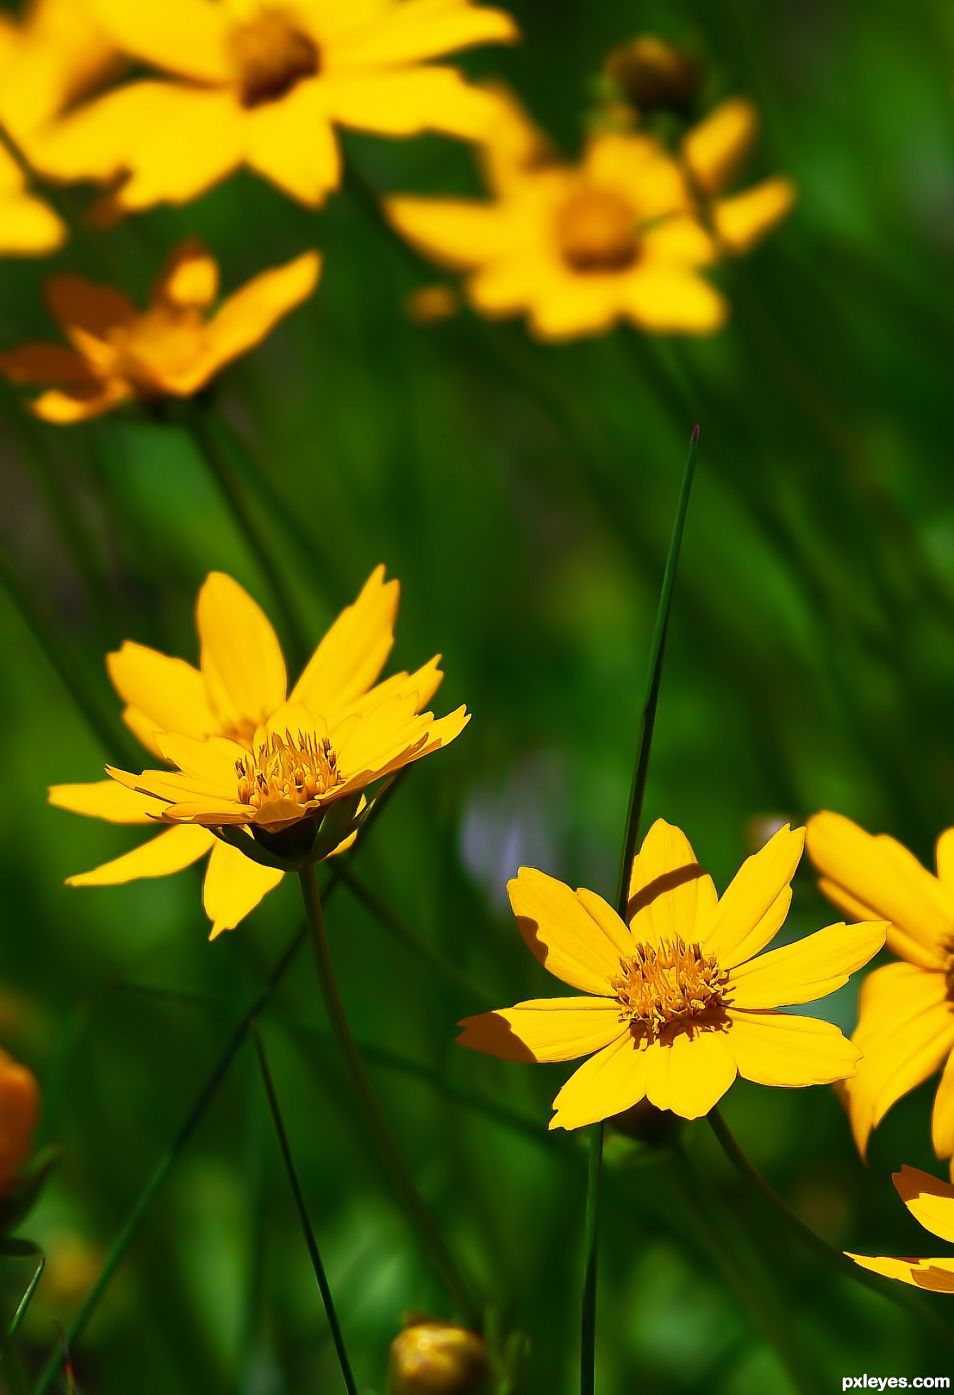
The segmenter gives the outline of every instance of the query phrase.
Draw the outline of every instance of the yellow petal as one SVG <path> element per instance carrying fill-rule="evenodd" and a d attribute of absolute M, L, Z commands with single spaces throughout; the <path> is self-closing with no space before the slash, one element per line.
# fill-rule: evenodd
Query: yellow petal
<path fill-rule="evenodd" d="M 939 1158 L 954 1158 L 954 1054 L 951 1054 L 945 1063 L 940 1083 L 936 1094 L 932 1111 L 932 1141 L 935 1152 Z"/>
<path fill-rule="evenodd" d="M 93 419 L 106 414 L 131 398 L 131 392 L 124 384 L 112 382 L 85 391 L 78 387 L 72 390 L 53 390 L 43 393 L 30 404 L 30 411 L 39 418 L 53 424 L 66 425 Z"/>
<path fill-rule="evenodd" d="M 317 207 L 329 192 L 337 188 L 341 177 L 341 159 L 339 147 L 327 113 L 322 84 L 306 81 L 284 99 L 266 104 L 256 109 L 248 122 L 246 158 L 250 166 L 289 196 L 310 207 Z"/>
<path fill-rule="evenodd" d="M 498 99 L 496 110 L 483 138 L 478 153 L 486 184 L 498 193 L 508 191 L 517 185 L 526 171 L 555 163 L 558 156 L 549 138 L 532 120 L 522 104 L 507 87 L 499 83 L 484 84 Z"/>
<path fill-rule="evenodd" d="M 216 838 L 204 828 L 177 827 L 162 832 L 137 848 L 89 872 L 67 878 L 67 884 L 73 886 L 92 886 L 115 885 L 143 878 L 157 878 L 177 872 L 192 864 L 209 851 Z"/>
<path fill-rule="evenodd" d="M 148 64 L 200 82 L 227 82 L 231 76 L 227 43 L 230 29 L 228 5 L 208 4 L 205 0 L 162 0 L 161 6 L 131 4 L 126 0 L 95 0 L 95 14 L 117 47 Z"/>
<path fill-rule="evenodd" d="M 252 860 L 237 849 L 215 838 L 205 877 L 203 891 L 203 902 L 206 913 L 212 922 L 211 940 L 225 931 L 233 929 L 254 910 L 268 892 L 278 885 L 283 875 L 282 870 L 266 867 Z"/>
<path fill-rule="evenodd" d="M 858 1150 L 864 1155 L 870 1130 L 881 1121 L 895 1102 L 938 1069 L 954 1045 L 954 1022 L 947 1003 L 943 974 L 906 963 L 896 963 L 879 968 L 865 978 L 859 1000 L 859 1025 L 852 1039 L 863 1054 L 856 1076 L 845 1085 L 850 1119 Z"/>
<path fill-rule="evenodd" d="M 846 1251 L 846 1255 L 862 1268 L 889 1278 L 917 1286 L 914 1275 L 921 1261 L 914 1259 L 906 1259 L 890 1257 L 865 1256 Z"/>
<path fill-rule="evenodd" d="M 941 965 L 940 948 L 954 928 L 954 894 L 942 886 L 905 847 L 888 836 L 872 836 L 848 819 L 828 811 L 815 814 L 808 822 L 807 850 L 821 875 L 823 892 L 849 914 L 864 918 L 889 920 L 888 945 L 900 956 L 928 968 Z"/>
<path fill-rule="evenodd" d="M 655 1042 L 646 1049 L 646 1096 L 657 1108 L 670 1110 L 685 1119 L 695 1119 L 709 1112 L 719 1101 L 735 1080 L 737 1072 L 736 1060 L 725 1032 L 701 1030 L 692 1037 L 684 1033 L 677 1034 L 670 1043 Z"/>
<path fill-rule="evenodd" d="M 954 893 L 954 827 L 942 832 L 937 839 L 935 853 L 938 878 L 946 890 Z"/>
<path fill-rule="evenodd" d="M 916 1168 L 906 1165 L 892 1176 L 896 1190 L 910 1212 L 922 1226 L 943 1240 L 954 1242 L 954 1186 Z"/>
<path fill-rule="evenodd" d="M 291 700 L 302 703 L 316 713 L 339 712 L 370 689 L 381 671 L 393 645 L 393 630 L 400 594 L 399 582 L 384 582 L 385 570 L 382 564 L 371 575 L 354 603 L 343 610 L 321 641 L 292 691 Z"/>
<path fill-rule="evenodd" d="M 238 729 L 263 722 L 286 698 L 286 671 L 280 645 L 271 624 L 260 607 L 237 582 L 223 573 L 213 571 L 203 584 L 197 600 L 196 621 L 201 644 L 200 668 L 212 706 L 223 727 Z"/>
<path fill-rule="evenodd" d="M 190 374 L 179 386 L 180 391 L 190 392 L 207 380 L 222 367 L 264 340 L 276 324 L 311 295 L 317 283 L 322 262 L 317 253 L 308 252 L 283 265 L 261 273 L 227 299 L 205 328 L 210 353 L 195 374 Z"/>
<path fill-rule="evenodd" d="M 440 667 L 440 656 L 436 656 L 413 673 L 402 672 L 393 675 L 354 699 L 349 699 L 339 706 L 334 700 L 324 703 L 323 709 L 330 727 L 344 722 L 352 716 L 366 714 L 383 702 L 395 697 L 410 701 L 416 711 L 426 707 L 437 690 L 443 678 L 443 673 Z"/>
<path fill-rule="evenodd" d="M 627 916 L 635 940 L 656 946 L 662 938 L 674 939 L 678 935 L 688 942 L 694 941 L 697 915 L 712 911 L 716 904 L 716 892 L 711 879 L 700 866 L 688 840 L 681 830 L 659 818 L 649 830 L 631 867 Z"/>
<path fill-rule="evenodd" d="M 128 176 L 111 201 L 119 211 L 140 211 L 164 202 L 180 205 L 192 201 L 229 175 L 243 162 L 247 147 L 247 121 L 245 112 L 227 92 L 167 84 L 147 84 L 154 89 L 149 101 L 131 112 L 136 121 L 145 115 L 144 129 L 119 136 L 114 132 L 110 148 L 108 132 L 100 139 L 111 152 L 114 172 L 128 171 Z M 108 122 L 113 126 L 127 114 L 109 107 Z M 113 100 L 108 96 L 91 105 L 90 116 Z M 82 112 L 73 119 L 79 123 Z"/>
<path fill-rule="evenodd" d="M 777 930 L 776 909 L 780 902 L 787 909 L 786 893 L 801 856 L 805 837 L 804 829 L 793 830 L 786 825 L 775 834 L 764 847 L 746 860 L 722 896 L 710 917 L 699 923 L 699 937 L 705 949 L 716 955 L 722 969 L 731 969 L 760 951 Z"/>
<path fill-rule="evenodd" d="M 670 214 L 690 211 L 691 201 L 684 176 L 678 165 L 664 150 L 657 141 L 648 136 L 601 132 L 590 138 L 584 156 L 584 173 L 595 186 L 616 191 L 629 201 L 637 212 L 640 221 L 646 224 Z"/>
<path fill-rule="evenodd" d="M 913 1272 L 913 1278 L 916 1286 L 927 1291 L 954 1293 L 954 1260 L 947 1258 L 926 1258 L 919 1261 Z"/>
<path fill-rule="evenodd" d="M 459 1024 L 463 1030 L 457 1044 L 504 1059 L 515 1061 L 555 1062 L 576 1059 L 599 1050 L 618 1039 L 622 1030 L 617 1001 L 606 998 L 529 999 L 512 1008 L 466 1018 Z"/>
<path fill-rule="evenodd" d="M 502 10 L 463 3 L 459 0 L 405 0 L 402 4 L 389 6 L 373 24 L 345 29 L 328 43 L 328 62 L 331 67 L 370 68 L 397 66 L 439 56 L 484 43 L 515 42 L 520 36 L 514 20 Z"/>
<path fill-rule="evenodd" d="M 124 787 L 111 780 L 52 786 L 49 791 L 49 800 L 52 805 L 86 816 L 120 824 L 152 824 L 161 813 L 163 806 L 161 802 Z"/>
<path fill-rule="evenodd" d="M 772 178 L 742 193 L 720 200 L 713 205 L 712 214 L 715 230 L 722 247 L 736 256 L 749 251 L 788 214 L 795 201 L 796 193 L 794 182 L 783 178 Z"/>
<path fill-rule="evenodd" d="M 733 98 L 723 102 L 684 137 L 683 153 L 697 183 L 707 195 L 718 194 L 730 184 L 753 145 L 758 130 L 758 115 L 753 105 L 745 99 Z"/>
<path fill-rule="evenodd" d="M 607 905 L 598 922 L 573 890 L 560 881 L 534 869 L 523 868 L 508 884 L 508 895 L 521 933 L 532 953 L 551 973 L 585 993 L 602 994 L 612 993 L 611 982 L 619 973 L 621 958 L 633 953 L 633 942 L 628 930 Z"/>
<path fill-rule="evenodd" d="M 701 335 L 712 334 L 724 325 L 728 312 L 727 302 L 712 286 L 689 270 L 648 260 L 627 277 L 625 292 L 625 308 L 630 318 L 638 327 L 657 333 L 675 332 Z"/>
<path fill-rule="evenodd" d="M 797 1087 L 834 1082 L 853 1075 L 861 1052 L 836 1027 L 819 1019 L 780 1013 L 737 1012 L 730 1009 L 731 1026 L 727 1036 L 741 1077 L 758 1083 L 776 1086 Z"/>
<path fill-rule="evenodd" d="M 418 249 L 452 267 L 465 268 L 477 266 L 507 252 L 511 244 L 512 220 L 508 212 L 497 205 L 476 199 L 444 199 L 403 196 L 388 199 L 385 204 L 386 213 L 394 227 Z"/>
<path fill-rule="evenodd" d="M 175 250 L 168 259 L 153 292 L 153 300 L 179 308 L 207 309 L 218 295 L 219 273 L 217 262 L 198 239 L 190 239 Z"/>
<path fill-rule="evenodd" d="M 549 1123 L 549 1129 L 574 1129 L 610 1118 L 638 1103 L 645 1096 L 646 1066 L 646 1052 L 637 1048 L 629 1029 L 624 1029 L 623 1034 L 615 1041 L 591 1057 L 578 1068 L 559 1092 L 553 1102 L 555 1112 Z"/>
<path fill-rule="evenodd" d="M 127 706 L 125 720 L 149 749 L 159 753 L 154 734 L 160 732 L 174 732 L 200 738 L 217 731 L 220 725 L 210 707 L 203 678 L 196 668 L 182 660 L 127 640 L 119 650 L 107 656 L 107 668 L 114 687 Z"/>
<path fill-rule="evenodd" d="M 158 772 L 163 781 L 187 781 L 190 789 L 235 798 L 237 784 L 236 763 L 244 757 L 247 749 L 228 738 L 216 737 L 200 740 L 173 732 L 157 733 L 156 741 L 162 758 L 178 769 L 181 775 Z"/>
<path fill-rule="evenodd" d="M 57 249 L 66 240 L 66 229 L 59 218 L 47 204 L 25 192 L 0 190 L 0 253 L 12 255 L 43 255 Z"/>
<path fill-rule="evenodd" d="M 733 970 L 729 979 L 732 1007 L 750 1009 L 768 1009 L 780 1006 L 810 1002 L 835 991 L 846 983 L 850 975 L 869 961 L 884 945 L 887 922 L 879 921 L 847 925 L 842 923 L 828 927 L 804 938 L 747 961 Z"/>
<path fill-rule="evenodd" d="M 610 275 L 582 275 L 568 272 L 551 279 L 548 283 L 529 287 L 531 330 L 540 339 L 556 341 L 606 332 L 616 323 L 622 312 L 621 300 L 622 284 L 620 278 Z M 486 294 L 486 277 L 476 284 L 481 288 L 477 294 Z"/>
<path fill-rule="evenodd" d="M 471 84 L 456 69 L 430 66 L 365 74 L 346 72 L 329 74 L 321 83 L 323 99 L 328 115 L 336 122 L 358 129 L 391 136 L 407 136 L 431 130 L 467 139 L 479 139 L 488 129 L 496 115 L 497 101 L 493 95 Z"/>
<path fill-rule="evenodd" d="M 641 235 L 642 254 L 648 258 L 689 266 L 709 265 L 717 259 L 716 244 L 711 236 L 694 217 L 684 214 L 663 219 L 645 230 Z"/>

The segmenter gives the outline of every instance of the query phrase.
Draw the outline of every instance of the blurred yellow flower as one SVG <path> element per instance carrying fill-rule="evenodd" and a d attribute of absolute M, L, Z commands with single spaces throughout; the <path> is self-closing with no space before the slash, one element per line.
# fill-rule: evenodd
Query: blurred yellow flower
<path fill-rule="evenodd" d="M 918 1169 L 906 1165 L 893 1175 L 894 1185 L 909 1211 L 924 1228 L 945 1241 L 954 1242 L 954 1187 Z M 866 1256 L 845 1252 L 861 1267 L 920 1288 L 937 1292 L 954 1293 L 954 1256 L 921 1259 Z"/>
<path fill-rule="evenodd" d="M 487 1388 L 490 1375 L 490 1364 L 486 1340 L 479 1334 L 469 1329 L 425 1318 L 413 1319 L 391 1344 L 389 1363 L 389 1395 L 481 1395 Z"/>
<path fill-rule="evenodd" d="M 681 145 L 683 160 L 702 215 L 716 237 L 721 251 L 734 255 L 747 253 L 790 211 L 796 196 L 795 184 L 787 178 L 773 176 L 740 193 L 728 193 L 753 145 L 758 131 L 758 114 L 753 104 L 743 98 L 733 98 L 722 103 L 684 136 Z"/>
<path fill-rule="evenodd" d="M 544 339 L 564 339 L 605 332 L 621 320 L 653 332 L 711 333 L 723 323 L 727 308 L 721 295 L 699 275 L 699 268 L 716 261 L 716 243 L 693 214 L 693 197 L 680 167 L 651 136 L 598 132 L 591 135 L 577 165 L 558 161 L 541 135 L 515 105 L 503 101 L 483 145 L 483 165 L 493 200 L 398 197 L 389 200 L 386 208 L 395 227 L 423 252 L 467 274 L 466 291 L 476 310 L 491 316 L 526 313 L 533 332 Z"/>
<path fill-rule="evenodd" d="M 166 397 L 188 397 L 203 388 L 224 366 L 261 342 L 279 321 L 313 292 L 321 268 L 318 254 L 310 252 L 252 279 L 210 315 L 218 290 L 218 266 L 201 244 L 190 240 L 172 255 L 153 289 L 148 307 L 142 312 L 120 292 L 73 275 L 55 276 L 46 285 L 51 310 L 71 345 L 32 343 L 0 355 L 0 373 L 19 384 L 50 385 L 31 404 L 32 412 L 49 422 L 68 424 L 102 415 L 131 400 L 150 402 Z"/>
<path fill-rule="evenodd" d="M 855 1142 L 864 1157 L 870 1135 L 896 1101 L 944 1066 L 933 1109 L 932 1138 L 937 1157 L 954 1159 L 954 894 L 954 828 L 942 833 L 936 844 L 936 877 L 899 843 L 886 835 L 872 836 L 848 819 L 827 811 L 814 815 L 808 822 L 807 849 L 821 875 L 820 888 L 841 909 L 852 915 L 877 916 L 888 920 L 887 944 L 900 961 L 877 969 L 864 980 L 859 1001 L 859 1022 L 853 1039 L 865 1055 L 856 1075 L 845 1088 Z"/>
<path fill-rule="evenodd" d="M 784 827 L 759 852 L 748 858 L 720 899 L 681 830 L 659 819 L 648 832 L 631 870 L 627 924 L 596 893 L 571 888 L 539 871 L 523 869 L 509 885 L 511 905 L 528 948 L 551 973 L 589 996 L 533 1000 L 464 1020 L 460 1044 L 512 1061 L 559 1062 L 590 1056 L 559 1091 L 550 1128 L 573 1129 L 612 1117 L 642 1100 L 691 1120 L 711 1111 L 738 1075 L 761 1084 L 795 1087 L 834 1082 L 853 1074 L 860 1053 L 835 1026 L 818 1019 L 774 1011 L 779 1007 L 813 1001 L 840 987 L 884 945 L 885 923 L 837 924 L 756 958 L 783 924 L 791 901 L 790 883 L 801 856 L 805 833 Z"/>
<path fill-rule="evenodd" d="M 39 1093 L 36 1080 L 29 1070 L 12 1059 L 6 1052 L 0 1051 L 0 1196 L 6 1195 L 32 1152 L 32 1137 L 39 1109 Z"/>
<path fill-rule="evenodd" d="M 36 0 L 25 7 L 21 18 L 0 14 L 0 123 L 29 154 L 36 131 L 70 103 L 95 87 L 114 67 L 116 54 L 93 17 L 90 0 Z M 0 146 L 0 253 L 44 254 L 61 245 L 67 233 L 60 219 L 43 201 L 27 190 L 22 172 L 9 152 Z"/>
<path fill-rule="evenodd" d="M 480 135 L 493 102 L 452 67 L 428 65 L 427 61 L 481 43 L 515 41 L 517 28 L 505 12 L 459 0 L 360 0 L 338 6 L 321 0 L 167 0 L 156 6 L 120 0 L 96 0 L 97 12 L 118 47 L 160 74 L 114 90 L 61 122 L 39 154 L 43 169 L 59 178 L 125 179 L 114 198 L 119 210 L 141 209 L 163 201 L 186 202 L 245 164 L 291 196 L 313 207 L 340 183 L 340 154 L 333 127 L 341 125 L 390 136 L 405 136 L 429 129 L 469 138 Z"/>
<path fill-rule="evenodd" d="M 212 573 L 199 591 L 196 616 L 200 645 L 199 667 L 128 641 L 107 659 L 111 681 L 125 704 L 125 722 L 149 751 L 188 771 L 201 766 L 195 808 L 140 847 L 92 871 L 69 878 L 71 886 L 109 885 L 174 873 L 211 853 L 202 897 L 214 936 L 237 925 L 282 878 L 281 870 L 258 864 L 215 835 L 200 814 L 208 813 L 211 776 L 224 778 L 230 803 L 215 785 L 217 810 L 209 825 L 248 819 L 281 827 L 323 804 L 316 787 L 323 782 L 325 799 L 340 796 L 335 771 L 351 790 L 404 760 L 415 759 L 456 735 L 466 720 L 463 710 L 441 721 L 419 714 L 443 679 L 437 657 L 413 673 L 401 672 L 377 682 L 391 648 L 400 587 L 378 567 L 354 602 L 339 615 L 316 649 L 289 696 L 281 646 L 266 616 L 238 583 L 221 573 Z M 112 780 L 52 787 L 51 803 L 74 812 L 120 824 L 154 825 L 166 819 L 171 780 L 175 798 L 192 783 L 186 774 L 165 771 L 127 778 L 132 789 Z M 306 709 L 310 726 L 299 746 L 297 739 Z M 240 788 L 249 798 L 242 816 L 237 805 Z M 326 731 L 337 745 L 325 748 Z M 157 793 L 144 792 L 156 778 Z"/>

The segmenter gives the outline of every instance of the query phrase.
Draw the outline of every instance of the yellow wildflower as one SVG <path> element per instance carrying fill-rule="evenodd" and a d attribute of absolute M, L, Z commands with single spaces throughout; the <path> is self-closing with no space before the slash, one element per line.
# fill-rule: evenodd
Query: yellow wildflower
<path fill-rule="evenodd" d="M 558 1062 L 590 1056 L 556 1095 L 550 1127 L 572 1129 L 614 1116 L 642 1100 L 691 1120 L 710 1111 L 738 1076 L 763 1084 L 794 1087 L 837 1081 L 853 1074 L 860 1052 L 829 1022 L 775 1011 L 779 1007 L 813 1001 L 841 987 L 884 944 L 885 923 L 836 924 L 756 958 L 783 924 L 791 901 L 790 883 L 803 849 L 804 831 L 782 828 L 759 852 L 748 858 L 720 899 L 681 830 L 659 819 L 651 828 L 631 868 L 627 924 L 594 892 L 571 888 L 539 871 L 523 868 L 509 886 L 511 905 L 528 948 L 551 973 L 589 996 L 533 1000 L 464 1020 L 460 1044 L 513 1061 Z"/>
<path fill-rule="evenodd" d="M 469 1329 L 425 1318 L 414 1318 L 391 1344 L 389 1364 L 389 1395 L 480 1395 L 487 1390 L 490 1374 L 490 1364 L 487 1343 L 480 1334 Z"/>
<path fill-rule="evenodd" d="M 0 1196 L 6 1195 L 32 1152 L 32 1136 L 36 1123 L 39 1106 L 39 1093 L 36 1080 L 29 1070 L 12 1059 L 6 1052 L 0 1051 Z"/>
<path fill-rule="evenodd" d="M 218 290 L 218 265 L 199 243 L 190 240 L 172 255 L 153 289 L 148 307 L 142 312 L 120 292 L 73 275 L 56 275 L 46 284 L 49 305 L 71 345 L 32 343 L 0 355 L 0 369 L 12 382 L 50 386 L 30 404 L 33 412 L 45 420 L 63 425 L 102 415 L 131 400 L 150 402 L 166 397 L 188 397 L 202 389 L 224 366 L 262 341 L 280 319 L 312 294 L 319 274 L 320 258 L 313 251 L 255 277 L 210 315 Z"/>
<path fill-rule="evenodd" d="M 442 681 L 437 657 L 413 673 L 401 672 L 377 682 L 392 646 L 399 587 L 380 566 L 327 632 L 289 694 L 282 648 L 266 616 L 241 586 L 224 574 L 212 573 L 199 591 L 196 616 L 200 645 L 199 668 L 129 641 L 107 659 L 110 677 L 125 705 L 124 720 L 149 751 L 169 761 L 173 769 L 85 784 L 59 785 L 49 792 L 54 805 L 115 823 L 172 825 L 136 849 L 92 871 L 69 878 L 71 885 L 108 885 L 174 873 L 211 853 L 202 896 L 215 935 L 235 927 L 281 879 L 281 870 L 254 862 L 212 832 L 216 826 L 247 821 L 275 831 L 318 814 L 328 801 L 363 788 L 375 778 L 452 740 L 468 720 L 463 708 L 441 721 L 421 712 Z M 190 807 L 169 808 L 182 795 Z"/>
<path fill-rule="evenodd" d="M 865 1055 L 857 1074 L 845 1087 L 855 1143 L 864 1157 L 870 1135 L 896 1101 L 944 1067 L 933 1108 L 932 1137 L 937 1157 L 954 1159 L 954 908 L 954 828 L 941 833 L 936 846 L 937 875 L 932 874 L 902 845 L 886 835 L 872 836 L 848 819 L 826 810 L 809 819 L 807 842 L 809 854 L 821 874 L 820 889 L 841 909 L 853 915 L 876 915 L 888 921 L 887 944 L 900 961 L 877 969 L 865 979 L 859 1001 L 859 1023 L 853 1039 Z"/>
<path fill-rule="evenodd" d="M 954 1187 L 918 1169 L 906 1165 L 893 1175 L 894 1185 L 909 1211 L 923 1227 L 943 1240 L 954 1243 Z M 954 1256 L 920 1259 L 865 1256 L 846 1252 L 860 1267 L 926 1290 L 954 1293 Z"/>
<path fill-rule="evenodd" d="M 698 273 L 716 258 L 716 242 L 693 215 L 693 198 L 682 170 L 652 137 L 602 131 L 590 135 L 581 159 L 573 165 L 556 160 L 544 138 L 514 106 L 503 103 L 483 143 L 483 168 L 493 196 L 490 200 L 396 197 L 388 201 L 387 210 L 396 228 L 423 252 L 466 274 L 467 295 L 478 312 L 494 316 L 526 313 L 532 331 L 544 339 L 563 339 L 604 332 L 621 320 L 653 332 L 711 333 L 723 323 L 727 309 L 721 296 Z"/>
<path fill-rule="evenodd" d="M 29 152 L 35 132 L 77 98 L 92 89 L 112 69 L 116 55 L 94 19 L 88 0 L 36 0 L 26 6 L 21 19 L 0 14 L 0 122 L 14 139 Z M 67 233 L 60 219 L 46 203 L 29 192 L 19 166 L 6 149 L 0 147 L 0 253 L 44 254 L 58 247 Z"/>
<path fill-rule="evenodd" d="M 727 194 L 753 145 L 758 131 L 758 114 L 752 103 L 742 98 L 732 98 L 723 102 L 682 138 L 681 148 L 683 161 L 703 215 L 716 237 L 721 251 L 734 255 L 745 254 L 787 215 L 795 200 L 795 184 L 787 178 L 773 176 L 740 193 Z"/>
<path fill-rule="evenodd" d="M 470 138 L 479 136 L 493 104 L 486 94 L 468 84 L 457 70 L 425 61 L 478 44 L 515 40 L 517 29 L 507 13 L 461 0 L 382 0 L 337 6 L 318 0 L 164 0 L 163 5 L 130 4 L 128 0 L 97 0 L 97 12 L 119 48 L 158 73 L 115 90 L 62 121 L 41 152 L 43 168 L 59 178 L 125 179 L 114 198 L 119 210 L 142 209 L 163 201 L 185 203 L 244 164 L 302 203 L 315 206 L 340 183 L 340 154 L 334 128 L 341 125 L 390 136 L 404 136 L 430 129 Z"/>

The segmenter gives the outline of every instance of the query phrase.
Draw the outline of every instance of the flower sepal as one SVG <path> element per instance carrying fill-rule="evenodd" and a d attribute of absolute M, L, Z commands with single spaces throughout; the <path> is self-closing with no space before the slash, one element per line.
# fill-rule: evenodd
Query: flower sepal
<path fill-rule="evenodd" d="M 364 800 L 360 792 L 330 803 L 315 816 L 300 819 L 277 831 L 256 827 L 228 825 L 214 827 L 211 831 L 220 839 L 260 865 L 275 870 L 297 872 L 310 863 L 323 861 L 340 848 L 343 843 L 354 837 L 370 811 L 374 801 Z"/>

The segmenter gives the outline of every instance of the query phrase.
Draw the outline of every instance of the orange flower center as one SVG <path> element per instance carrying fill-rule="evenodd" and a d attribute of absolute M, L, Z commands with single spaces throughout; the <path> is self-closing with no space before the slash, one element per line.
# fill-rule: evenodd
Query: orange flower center
<path fill-rule="evenodd" d="M 279 8 L 263 8 L 258 14 L 237 26 L 230 35 L 231 55 L 237 71 L 241 103 L 249 108 L 280 99 L 293 89 L 300 80 L 317 75 L 320 67 L 319 50 L 311 37 L 297 28 L 292 19 Z"/>
<path fill-rule="evenodd" d="M 636 261 L 639 251 L 639 240 L 636 211 L 627 200 L 612 190 L 593 188 L 582 188 L 570 196 L 562 205 L 557 214 L 557 237 L 562 257 L 573 270 L 581 272 L 607 272 L 624 270 Z"/>
<path fill-rule="evenodd" d="M 203 348 L 204 324 L 201 314 L 197 310 L 177 308 L 165 304 L 155 306 L 128 323 L 115 326 L 107 338 L 113 356 L 108 365 L 109 373 L 134 385 L 144 397 L 163 393 L 170 380 L 179 373 L 191 370 Z"/>
<path fill-rule="evenodd" d="M 725 997 L 728 973 L 720 969 L 715 956 L 704 953 L 698 943 L 688 943 L 678 936 L 661 941 L 658 947 L 639 944 L 634 955 L 620 961 L 620 974 L 611 981 L 620 1006 L 620 1018 L 629 1022 L 634 1035 L 647 1041 L 669 1040 L 678 1033 L 726 1026 Z"/>
<path fill-rule="evenodd" d="M 245 756 L 235 762 L 238 802 L 254 809 L 253 821 L 270 831 L 276 831 L 286 824 L 304 817 L 310 806 L 343 782 L 338 766 L 337 757 L 328 738 L 318 738 L 311 734 L 286 730 L 284 735 L 273 733 Z"/>

